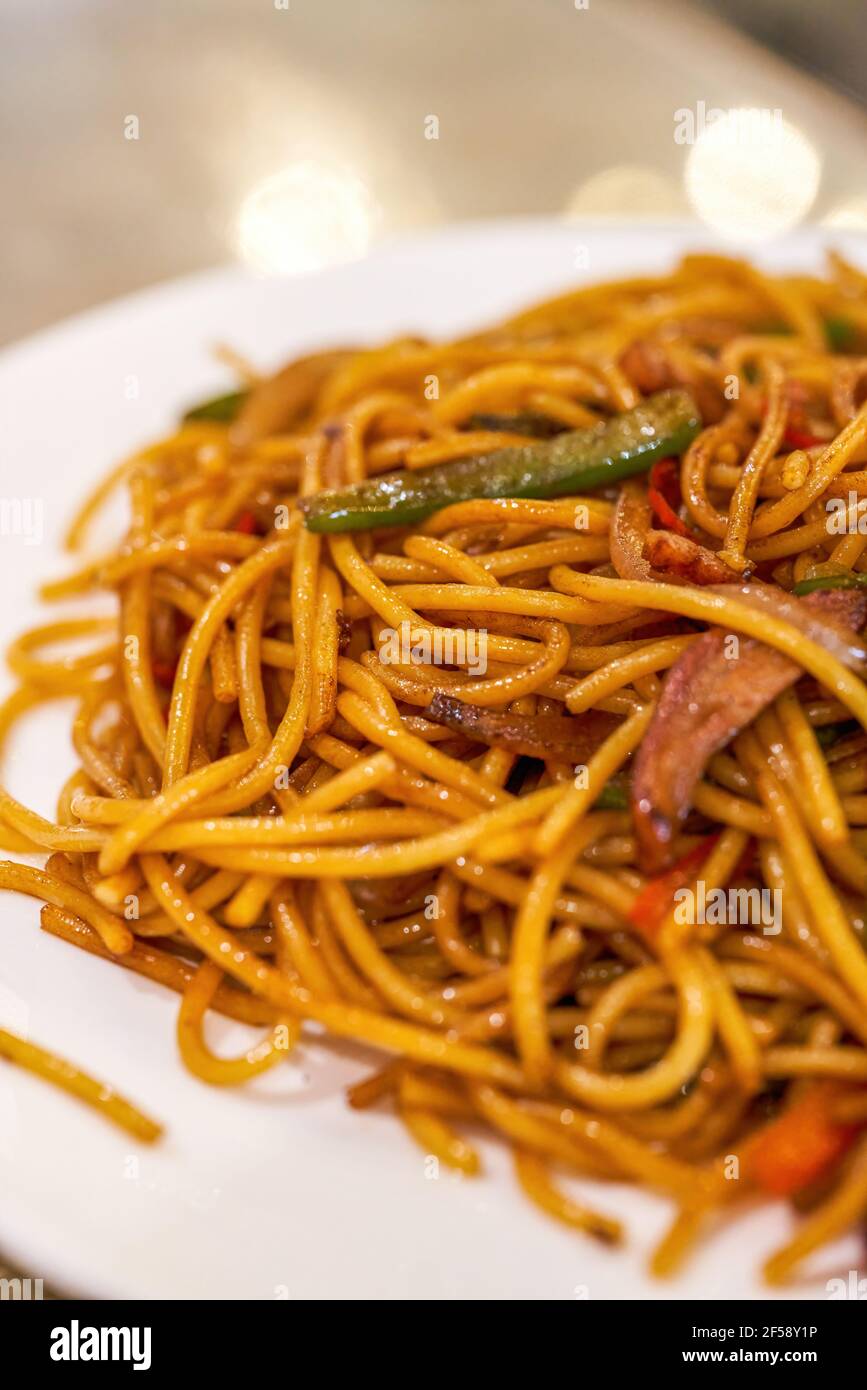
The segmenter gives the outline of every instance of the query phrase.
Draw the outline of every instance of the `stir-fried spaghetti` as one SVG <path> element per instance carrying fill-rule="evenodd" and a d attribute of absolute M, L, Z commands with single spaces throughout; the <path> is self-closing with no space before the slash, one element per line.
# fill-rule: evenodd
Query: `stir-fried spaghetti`
<path fill-rule="evenodd" d="M 442 345 L 416 339 L 317 353 L 189 413 L 176 433 L 124 462 L 86 505 L 68 534 L 75 550 L 113 487 L 128 486 L 132 519 L 121 547 L 43 590 L 50 601 L 107 590 L 117 596 L 117 617 L 58 620 L 23 636 L 8 657 L 20 685 L 0 712 L 0 734 L 41 701 L 76 696 L 73 738 L 81 766 L 61 790 L 54 824 L 0 791 L 0 835 L 7 853 L 49 855 L 44 868 L 3 863 L 0 886 L 40 898 L 47 932 L 179 992 L 178 1044 L 185 1065 L 210 1084 L 239 1084 L 328 1035 L 359 1040 L 387 1053 L 382 1069 L 350 1092 L 350 1104 L 392 1109 L 426 1153 L 469 1175 L 481 1166 L 467 1124 L 493 1131 L 513 1146 L 518 1183 L 536 1204 L 593 1237 L 617 1242 L 621 1225 L 580 1201 L 563 1176 L 639 1183 L 673 1198 L 676 1218 L 653 1263 L 670 1273 L 719 1212 L 759 1197 L 788 1197 L 803 1214 L 794 1239 L 765 1265 L 774 1281 L 867 1213 L 867 686 L 867 522 L 860 503 L 867 493 L 867 277 L 834 255 L 826 278 L 767 278 L 741 261 L 693 255 L 669 275 L 578 289 L 473 337 Z M 0 1053 L 61 1083 L 146 1140 L 160 1129 L 120 1097 L 24 1040 L 0 1031 Z M 247 1054 L 227 1060 L 208 1048 L 202 1026 L 210 1009 L 264 1030 Z"/>

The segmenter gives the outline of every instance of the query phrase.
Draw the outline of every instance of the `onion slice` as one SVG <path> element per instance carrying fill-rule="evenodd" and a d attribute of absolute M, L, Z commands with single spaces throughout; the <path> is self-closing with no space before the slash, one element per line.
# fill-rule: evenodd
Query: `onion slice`
<path fill-rule="evenodd" d="M 854 592 L 843 590 L 815 591 L 814 595 L 799 598 L 769 584 L 753 583 L 712 585 L 707 590 L 733 598 L 759 611 L 765 612 L 800 629 L 805 635 L 824 647 L 846 666 L 861 673 L 867 668 L 867 646 L 856 634 L 851 621 L 851 616 L 857 612 L 858 605 L 850 602 L 834 603 L 827 600 L 821 604 L 809 603 L 807 599 L 823 592 L 829 596 Z"/>
<path fill-rule="evenodd" d="M 713 551 L 693 540 L 668 531 L 650 530 L 644 543 L 644 557 L 656 572 L 669 582 L 684 582 L 705 586 L 726 584 L 731 578 L 732 573 Z"/>
<path fill-rule="evenodd" d="M 631 791 L 631 809 L 642 860 L 649 872 L 659 872 L 669 865 L 673 841 L 690 808 L 693 791 L 711 757 L 755 719 L 779 694 L 795 683 L 803 672 L 791 658 L 753 638 L 740 637 L 736 657 L 729 651 L 729 635 L 719 628 L 711 628 L 683 652 L 668 674 L 658 706 L 635 759 Z M 854 661 L 861 648 L 855 634 L 867 617 L 867 597 L 862 590 L 819 590 L 800 600 L 781 595 L 781 602 L 758 600 L 767 610 L 793 623 L 836 654 L 844 647 Z M 759 586 L 719 586 L 717 592 L 754 595 Z"/>
<path fill-rule="evenodd" d="M 725 584 L 731 577 L 731 572 L 714 553 L 694 540 L 666 530 L 651 530 L 652 511 L 643 482 L 633 478 L 622 483 L 612 519 L 610 535 L 610 553 L 613 566 L 620 578 L 647 581 L 680 582 L 704 585 Z"/>
<path fill-rule="evenodd" d="M 660 578 L 654 571 L 644 554 L 645 543 L 650 532 L 652 514 L 644 485 L 636 479 L 626 479 L 621 486 L 611 523 L 610 538 L 610 557 L 618 576 L 623 579 L 648 581 Z"/>

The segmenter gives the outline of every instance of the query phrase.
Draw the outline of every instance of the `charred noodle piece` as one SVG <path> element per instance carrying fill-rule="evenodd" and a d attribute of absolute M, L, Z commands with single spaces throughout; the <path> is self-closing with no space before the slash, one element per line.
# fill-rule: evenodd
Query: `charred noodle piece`
<path fill-rule="evenodd" d="M 522 715 L 470 705 L 439 691 L 423 713 L 427 719 L 486 744 L 537 759 L 571 763 L 585 763 L 621 722 L 620 717 L 592 709 L 579 716 L 539 715 Z"/>
<path fill-rule="evenodd" d="M 785 655 L 752 638 L 740 637 L 738 659 L 731 659 L 726 652 L 727 634 L 713 627 L 686 649 L 668 673 L 656 712 L 636 755 L 632 786 L 632 813 L 643 862 L 652 873 L 668 867 L 673 841 L 690 808 L 693 789 L 710 759 L 801 675 L 800 668 Z M 814 616 L 821 615 L 838 628 L 843 623 L 855 633 L 867 618 L 867 593 L 848 589 L 816 592 L 801 600 Z"/>
<path fill-rule="evenodd" d="M 298 358 L 247 392 L 232 430 L 233 443 L 247 445 L 292 428 L 310 411 L 326 379 L 354 353 L 348 350 L 332 350 Z"/>
<path fill-rule="evenodd" d="M 414 471 L 402 470 L 341 490 L 323 492 L 300 502 L 308 529 L 317 532 L 345 532 L 417 523 L 447 505 L 478 498 L 547 498 L 594 489 L 647 470 L 657 458 L 683 453 L 700 429 L 700 418 L 692 397 L 686 391 L 672 390 L 653 396 L 634 409 L 592 428 L 572 431 L 540 443 L 508 447 L 480 457 L 461 459 Z"/>

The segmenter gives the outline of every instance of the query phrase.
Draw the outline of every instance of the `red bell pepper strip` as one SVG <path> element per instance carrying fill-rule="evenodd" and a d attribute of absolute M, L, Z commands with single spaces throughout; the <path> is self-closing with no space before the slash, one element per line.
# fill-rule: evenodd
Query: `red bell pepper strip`
<path fill-rule="evenodd" d="M 255 514 L 249 510 L 244 510 L 237 518 L 234 529 L 242 534 L 251 535 L 258 533 L 258 523 Z"/>
<path fill-rule="evenodd" d="M 769 1195 L 790 1197 L 818 1180 L 843 1157 L 860 1129 L 857 1125 L 842 1123 L 834 1118 L 832 1105 L 840 1089 L 832 1083 L 817 1082 L 807 1088 L 799 1098 L 781 1114 L 759 1130 L 749 1141 L 746 1159 L 746 1176 Z"/>
<path fill-rule="evenodd" d="M 731 875 L 733 880 L 748 876 L 755 871 L 758 858 L 757 849 L 757 842 L 752 838 L 748 838 L 743 851 Z"/>
<path fill-rule="evenodd" d="M 651 939 L 655 936 L 674 904 L 674 895 L 680 889 L 692 885 L 701 866 L 705 861 L 719 837 L 718 833 L 707 837 L 686 854 L 664 873 L 649 880 L 637 896 L 628 914 L 629 919 L 638 930 Z"/>
<path fill-rule="evenodd" d="M 152 670 L 155 681 L 164 688 L 171 691 L 173 688 L 177 663 L 166 662 L 155 659 L 152 664 Z"/>
<path fill-rule="evenodd" d="M 805 450 L 828 442 L 808 432 L 789 426 L 784 433 L 784 442 L 793 449 L 801 449 Z"/>
<path fill-rule="evenodd" d="M 791 379 L 786 385 L 786 395 L 790 408 L 782 442 L 792 449 L 807 449 L 829 442 L 812 433 L 808 427 L 808 417 L 805 410 L 809 402 L 809 394 L 803 383 Z M 765 416 L 768 406 L 767 399 L 761 403 L 761 413 Z"/>
<path fill-rule="evenodd" d="M 689 539 L 692 534 L 677 514 L 676 507 L 680 505 L 680 488 L 676 461 L 670 457 L 659 461 L 653 465 L 650 471 L 648 486 L 648 498 L 651 508 L 663 527 Z"/>

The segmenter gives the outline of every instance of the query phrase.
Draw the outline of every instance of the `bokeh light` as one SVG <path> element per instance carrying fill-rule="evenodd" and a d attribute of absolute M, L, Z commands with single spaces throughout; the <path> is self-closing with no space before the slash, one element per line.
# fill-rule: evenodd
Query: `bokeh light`
<path fill-rule="evenodd" d="M 778 114 L 741 108 L 725 112 L 700 132 L 688 155 L 684 177 L 686 192 L 694 211 L 706 224 L 733 241 L 754 242 L 778 235 L 797 225 L 811 209 L 820 183 L 821 160 L 813 145 L 798 128 L 783 119 L 766 119 Z"/>
<path fill-rule="evenodd" d="M 867 231 L 867 195 L 862 194 L 853 196 L 842 201 L 833 206 L 822 219 L 823 225 L 844 230 Z"/>
<path fill-rule="evenodd" d="M 296 275 L 359 258 L 367 251 L 379 215 L 377 205 L 363 181 L 350 171 L 304 159 L 257 183 L 244 198 L 238 214 L 235 241 L 238 254 L 248 266 L 263 274 Z"/>
<path fill-rule="evenodd" d="M 633 164 L 618 164 L 596 172 L 579 185 L 570 196 L 565 207 L 566 218 L 622 218 L 655 220 L 681 217 L 687 209 L 682 191 L 675 180 L 667 174 L 648 166 Z"/>

